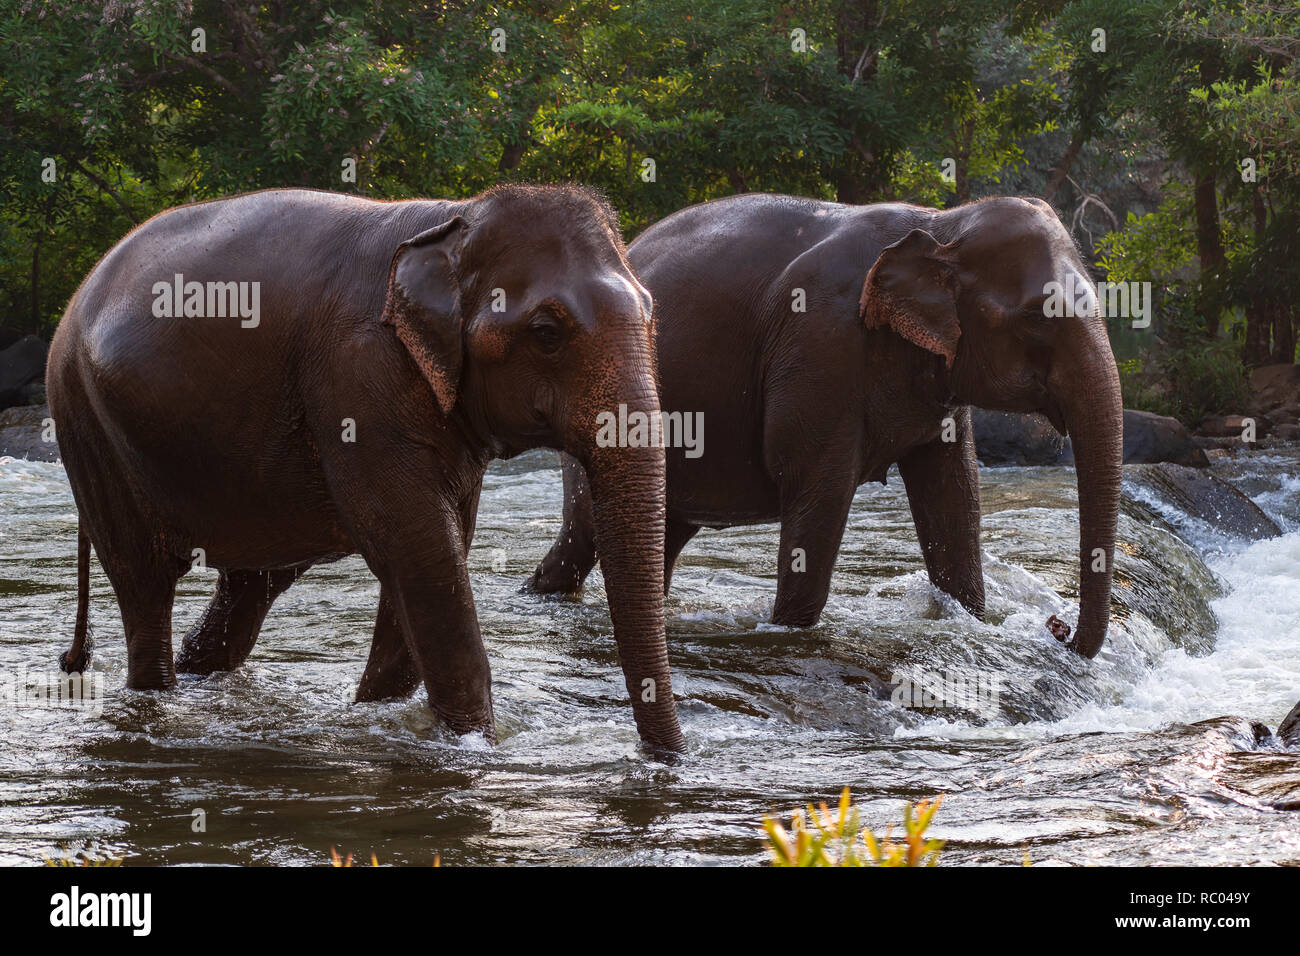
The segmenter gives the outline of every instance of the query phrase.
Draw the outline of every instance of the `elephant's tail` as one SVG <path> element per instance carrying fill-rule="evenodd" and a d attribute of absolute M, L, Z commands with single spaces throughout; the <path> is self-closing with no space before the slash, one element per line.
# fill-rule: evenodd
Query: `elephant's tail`
<path fill-rule="evenodd" d="M 78 527 L 77 584 L 77 610 L 75 620 L 73 646 L 60 657 L 60 669 L 66 673 L 82 673 L 89 665 L 93 643 L 89 630 L 88 614 L 89 610 L 89 583 L 90 541 L 83 524 L 79 520 Z"/>

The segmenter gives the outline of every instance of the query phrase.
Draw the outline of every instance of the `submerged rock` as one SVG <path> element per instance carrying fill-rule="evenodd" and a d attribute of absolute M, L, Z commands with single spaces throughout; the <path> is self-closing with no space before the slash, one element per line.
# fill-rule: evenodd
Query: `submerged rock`
<path fill-rule="evenodd" d="M 1150 465 L 1136 465 L 1125 468 L 1125 477 L 1149 489 L 1157 496 L 1190 516 L 1201 519 L 1223 533 L 1252 540 L 1259 540 L 1280 535 L 1282 530 L 1253 501 L 1226 481 L 1209 472 L 1175 464 L 1161 463 Z"/>
<path fill-rule="evenodd" d="M 1289 747 L 1300 747 L 1300 702 L 1298 702 L 1285 717 L 1279 726 L 1276 737 Z"/>
<path fill-rule="evenodd" d="M 16 406 L 0 411 L 0 456 L 52 462 L 61 460 L 57 443 L 44 441 L 45 421 L 51 416 L 48 405 L 34 406 Z"/>

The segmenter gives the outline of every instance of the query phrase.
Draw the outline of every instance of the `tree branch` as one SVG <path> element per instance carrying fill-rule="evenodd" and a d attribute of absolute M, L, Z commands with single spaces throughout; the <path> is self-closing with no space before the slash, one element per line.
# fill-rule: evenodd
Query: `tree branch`
<path fill-rule="evenodd" d="M 87 168 L 78 161 L 73 160 L 72 165 L 75 169 L 109 195 L 123 211 L 135 226 L 141 222 L 134 212 L 106 180 Z"/>

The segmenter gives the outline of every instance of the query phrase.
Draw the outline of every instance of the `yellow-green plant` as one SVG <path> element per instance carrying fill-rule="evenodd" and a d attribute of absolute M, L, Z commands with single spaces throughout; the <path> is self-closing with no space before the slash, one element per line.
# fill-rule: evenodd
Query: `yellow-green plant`
<path fill-rule="evenodd" d="M 74 852 L 65 844 L 59 844 L 64 855 L 54 859 L 43 857 L 44 865 L 50 867 L 118 867 L 122 865 L 124 857 L 101 853 L 93 849 L 91 844 L 88 840 L 83 848 Z"/>
<path fill-rule="evenodd" d="M 346 858 L 340 856 L 337 850 L 331 846 L 330 850 L 332 867 L 338 867 L 349 868 L 354 866 L 352 853 L 348 853 Z M 378 867 L 377 855 L 372 852 L 371 859 L 371 866 Z"/>
<path fill-rule="evenodd" d="M 353 854 L 349 853 L 346 857 L 342 857 L 335 848 L 331 846 L 330 850 L 331 858 L 331 866 L 346 868 L 354 866 L 353 859 Z M 379 865 L 376 854 L 372 852 L 371 857 L 371 867 L 378 867 Z M 434 861 L 432 866 L 437 867 L 441 867 L 440 858 L 440 854 L 435 854 Z"/>
<path fill-rule="evenodd" d="M 944 841 L 926 839 L 925 833 L 942 801 L 942 796 L 907 805 L 904 812 L 905 839 L 899 843 L 892 841 L 892 825 L 881 842 L 867 827 L 859 827 L 859 809 L 852 805 L 849 788 L 845 786 L 835 813 L 823 802 L 817 810 L 811 805 L 792 814 L 789 832 L 772 816 L 764 817 L 763 827 L 766 832 L 774 866 L 814 867 L 821 866 L 935 866 Z"/>

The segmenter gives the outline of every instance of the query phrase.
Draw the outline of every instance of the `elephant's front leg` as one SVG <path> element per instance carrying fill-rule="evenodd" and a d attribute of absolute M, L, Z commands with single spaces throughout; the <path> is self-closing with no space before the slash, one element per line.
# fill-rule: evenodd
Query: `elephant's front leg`
<path fill-rule="evenodd" d="M 415 665 L 393 601 L 388 590 L 382 587 L 368 662 L 355 697 L 356 703 L 409 697 L 420 684 L 421 676 Z M 459 504 L 461 553 L 467 560 L 476 523 L 476 518 L 482 483 L 481 478 Z"/>
<path fill-rule="evenodd" d="M 221 570 L 215 594 L 199 621 L 187 633 L 176 661 L 176 671 L 183 673 L 204 675 L 236 669 L 247 659 L 256 641 L 265 618 L 273 602 L 306 571 L 304 566 L 268 571 Z"/>
<path fill-rule="evenodd" d="M 583 465 L 568 455 L 562 455 L 563 495 L 563 521 L 557 539 L 532 576 L 524 585 L 524 590 L 542 594 L 574 594 L 579 591 L 596 562 L 595 532 L 590 486 Z"/>
<path fill-rule="evenodd" d="M 832 469 L 820 472 L 804 472 L 799 479 L 782 488 L 781 505 L 781 527 L 777 594 L 771 619 L 774 624 L 799 627 L 816 625 L 828 597 L 832 575 L 855 489 L 844 468 Z"/>
<path fill-rule="evenodd" d="M 452 528 L 446 538 L 406 539 L 404 547 L 387 553 L 387 562 L 377 568 L 383 591 L 387 591 L 416 674 L 424 685 L 432 712 L 456 734 L 479 732 L 495 743 L 490 669 L 478 622 L 465 561 L 462 553 L 457 529 Z M 392 627 L 377 628 L 377 635 L 391 643 Z"/>
<path fill-rule="evenodd" d="M 955 441 L 944 441 L 943 436 L 912 450 L 897 461 L 908 496 L 922 552 L 931 582 L 958 600 L 975 616 L 982 618 L 985 608 L 985 594 L 981 563 L 979 479 L 969 407 L 954 410 Z"/>

